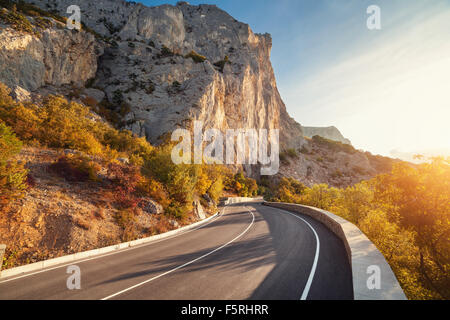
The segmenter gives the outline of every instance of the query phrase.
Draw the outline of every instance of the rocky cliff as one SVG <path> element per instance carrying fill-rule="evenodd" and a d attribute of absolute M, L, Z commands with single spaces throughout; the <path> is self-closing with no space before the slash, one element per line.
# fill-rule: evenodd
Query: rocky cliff
<path fill-rule="evenodd" d="M 35 27 L 32 32 L 20 30 L 0 18 L 0 80 L 14 89 L 15 96 L 20 99 L 37 99 L 50 93 L 57 93 L 91 106 L 93 110 L 122 128 L 128 129 L 156 144 L 177 128 L 189 128 L 194 120 L 204 121 L 204 128 L 231 129 L 280 129 L 281 150 L 293 150 L 301 157 L 296 160 L 285 161 L 281 173 L 312 183 L 351 184 L 378 172 L 363 153 L 346 154 L 344 164 L 350 163 L 349 171 L 354 163 L 363 169 L 351 179 L 341 179 L 337 168 L 324 165 L 321 158 L 303 157 L 302 151 L 320 149 L 326 153 L 328 145 L 317 146 L 313 140 L 304 139 L 317 134 L 333 140 L 349 143 L 336 128 L 304 128 L 289 116 L 279 93 L 270 59 L 272 40 L 270 34 L 255 34 L 247 24 L 238 21 L 214 5 L 193 6 L 181 1 L 176 6 L 166 5 L 151 7 L 119 0 L 84 1 L 80 0 L 31 0 L 41 10 L 37 13 L 29 9 L 27 17 Z M 70 16 L 66 12 L 69 5 L 77 5 L 81 8 L 82 32 L 65 29 L 64 18 Z M 52 13 L 39 16 L 43 11 Z"/>
<path fill-rule="evenodd" d="M 66 12 L 68 5 L 78 5 L 81 9 L 83 23 L 104 37 L 106 41 L 103 45 L 105 52 L 98 60 L 97 71 L 94 51 L 78 52 L 78 59 L 73 59 L 66 53 L 53 50 L 53 56 L 61 56 L 61 61 L 42 60 L 33 69 L 37 75 L 30 85 L 16 77 L 9 84 L 25 86 L 28 90 L 35 90 L 42 84 L 66 83 L 69 79 L 63 75 L 59 82 L 52 69 L 68 70 L 71 61 L 78 61 L 82 65 L 70 67 L 79 70 L 72 75 L 71 83 L 76 83 L 94 76 L 91 72 L 96 72 L 94 87 L 106 93 L 108 107 L 123 111 L 125 127 L 142 136 L 146 136 L 152 143 L 158 143 L 164 135 L 179 127 L 185 127 L 195 120 L 202 120 L 207 128 L 227 129 L 250 128 L 282 128 L 281 142 L 284 147 L 300 147 L 303 142 L 301 128 L 288 114 L 278 91 L 270 59 L 272 41 L 269 34 L 254 34 L 249 26 L 236 20 L 225 12 L 212 5 L 192 6 L 185 2 L 180 2 L 175 6 L 166 5 L 151 7 L 117 0 L 89 1 L 73 0 L 53 1 L 33 1 L 40 8 L 68 16 Z M 90 37 L 84 44 L 76 42 L 66 48 L 79 47 L 79 51 L 92 49 L 92 42 Z M 47 56 L 30 48 L 29 56 Z M 22 61 L 13 64 L 20 67 L 18 73 L 28 67 Z M 90 73 L 85 72 L 84 65 L 91 65 Z M 37 76 L 45 71 L 47 79 Z"/>
<path fill-rule="evenodd" d="M 97 69 L 97 59 L 103 52 L 102 46 L 96 41 L 93 35 L 85 32 L 73 32 L 63 28 L 61 23 L 49 20 L 49 28 L 43 29 L 39 36 L 18 31 L 5 25 L 0 25 L 0 80 L 14 89 L 19 90 L 35 91 L 47 85 L 60 86 L 67 84 L 82 86 L 89 79 L 95 76 Z M 57 28 L 57 24 L 61 29 Z"/>

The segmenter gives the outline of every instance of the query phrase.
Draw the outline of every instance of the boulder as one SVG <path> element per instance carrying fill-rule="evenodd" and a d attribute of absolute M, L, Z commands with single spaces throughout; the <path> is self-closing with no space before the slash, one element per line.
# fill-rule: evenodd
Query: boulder
<path fill-rule="evenodd" d="M 209 194 L 205 194 L 201 197 L 207 201 L 209 207 L 213 207 L 216 206 L 216 202 L 210 198 L 212 197 L 209 196 Z"/>
<path fill-rule="evenodd" d="M 164 211 L 162 206 L 156 202 L 152 200 L 148 199 L 145 199 L 141 200 L 139 205 L 143 210 L 145 212 L 149 214 L 154 214 L 158 215 L 163 213 Z"/>
<path fill-rule="evenodd" d="M 98 102 L 101 102 L 105 97 L 105 93 L 102 91 L 97 89 L 91 88 L 87 88 L 83 90 L 83 96 L 86 97 L 90 97 L 94 99 Z"/>
<path fill-rule="evenodd" d="M 194 201 L 193 205 L 194 207 L 194 212 L 198 219 L 203 220 L 207 217 L 206 216 L 203 208 L 200 202 L 200 201 L 196 200 L 198 201 Z"/>
<path fill-rule="evenodd" d="M 129 159 L 127 158 L 119 158 L 116 160 L 123 164 L 129 164 Z"/>
<path fill-rule="evenodd" d="M 11 96 L 15 99 L 21 102 L 30 101 L 31 99 L 31 93 L 27 90 L 19 86 L 15 86 L 11 92 Z"/>
<path fill-rule="evenodd" d="M 0 29 L 0 80 L 10 87 L 19 86 L 29 91 L 34 91 L 45 85 L 84 85 L 87 80 L 96 76 L 97 68 L 97 59 L 103 52 L 103 45 L 95 39 L 93 35 L 87 32 L 72 32 L 66 29 L 59 30 L 54 28 L 46 29 L 38 36 L 17 31 L 8 26 Z"/>
<path fill-rule="evenodd" d="M 170 220 L 170 222 L 169 222 L 171 226 L 175 228 L 179 228 L 180 227 L 179 223 L 175 220 Z"/>

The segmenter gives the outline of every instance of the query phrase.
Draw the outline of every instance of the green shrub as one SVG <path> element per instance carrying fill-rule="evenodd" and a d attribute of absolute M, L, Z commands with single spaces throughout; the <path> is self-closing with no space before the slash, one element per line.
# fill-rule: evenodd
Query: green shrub
<path fill-rule="evenodd" d="M 218 67 L 220 72 L 222 72 L 223 73 L 225 66 L 227 63 L 230 63 L 229 58 L 228 56 L 224 56 L 226 57 L 222 60 L 215 63 L 214 62 L 214 66 Z"/>
<path fill-rule="evenodd" d="M 27 178 L 28 170 L 24 169 L 23 165 L 18 163 L 14 158 L 20 151 L 22 147 L 22 143 L 15 135 L 10 128 L 5 125 L 4 123 L 0 122 L 0 208 L 11 200 L 22 195 L 27 186 L 26 182 Z"/>
<path fill-rule="evenodd" d="M 117 224 L 121 227 L 123 231 L 122 236 L 122 241 L 126 242 L 135 240 L 137 237 L 137 233 L 135 227 L 135 223 L 137 220 L 134 210 L 127 209 L 125 210 L 121 210 L 115 214 L 115 220 Z"/>
<path fill-rule="evenodd" d="M 118 126 L 121 120 L 118 113 L 114 111 L 114 110 L 116 106 L 111 103 L 105 98 L 96 106 L 91 109 L 105 119 L 110 123 L 116 126 Z"/>
<path fill-rule="evenodd" d="M 122 91 L 119 89 L 118 89 L 113 92 L 113 97 L 112 99 L 114 104 L 120 105 L 123 101 L 124 98 L 123 95 Z"/>
<path fill-rule="evenodd" d="M 266 200 L 278 202 L 284 202 L 299 203 L 301 195 L 302 195 L 307 187 L 300 182 L 292 178 L 282 178 L 275 189 L 272 185 L 272 192 L 268 193 L 266 190 L 265 198 Z"/>
<path fill-rule="evenodd" d="M 191 51 L 190 53 L 185 56 L 185 58 L 192 58 L 194 62 L 198 63 L 202 63 L 207 60 L 205 56 L 201 55 L 194 51 Z"/>
<path fill-rule="evenodd" d="M 34 30 L 32 25 L 28 19 L 22 14 L 14 9 L 16 8 L 14 6 L 13 9 L 8 12 L 3 11 L 0 11 L 0 18 L 6 22 L 6 23 L 11 25 L 15 30 L 28 33 L 33 33 Z"/>
<path fill-rule="evenodd" d="M 222 195 L 224 188 L 224 186 L 223 177 L 219 177 L 218 179 L 213 182 L 208 190 L 208 193 L 212 200 L 213 200 L 217 203 Z"/>
<path fill-rule="evenodd" d="M 304 146 L 303 145 L 300 151 L 300 153 L 305 154 L 310 154 L 311 152 L 309 149 Z"/>
<path fill-rule="evenodd" d="M 163 45 L 163 47 L 161 49 L 161 53 L 156 56 L 159 58 L 171 57 L 175 55 L 174 54 L 172 50 L 167 47 L 168 46 Z"/>
<path fill-rule="evenodd" d="M 53 24 L 52 23 L 51 21 L 45 18 L 39 17 L 35 17 L 34 20 L 36 26 L 42 29 L 46 29 L 51 28 Z"/>
<path fill-rule="evenodd" d="M 57 162 L 53 163 L 50 167 L 51 170 L 68 181 L 75 182 L 98 181 L 98 173 L 101 169 L 99 165 L 87 157 L 85 156 L 74 155 L 72 156 L 64 156 L 58 159 Z"/>
<path fill-rule="evenodd" d="M 155 85 L 152 83 L 151 82 L 145 90 L 146 93 L 150 95 L 151 94 L 155 91 Z"/>
<path fill-rule="evenodd" d="M 182 204 L 175 201 L 174 201 L 169 204 L 169 206 L 164 210 L 167 215 L 172 217 L 178 220 L 183 220 L 187 218 L 187 214 L 190 209 L 186 208 L 186 206 Z"/>
<path fill-rule="evenodd" d="M 280 162 L 284 164 L 288 164 L 289 163 L 287 154 L 285 152 L 281 152 L 279 155 Z"/>
<path fill-rule="evenodd" d="M 320 136 L 317 135 L 312 138 L 313 142 L 330 150 L 336 152 L 344 152 L 349 154 L 353 154 L 357 152 L 357 151 L 353 146 L 336 141 L 324 138 Z"/>
<path fill-rule="evenodd" d="M 235 174 L 233 178 L 228 180 L 226 185 L 228 189 L 233 191 L 236 193 L 241 197 L 254 197 L 258 195 L 258 186 L 255 179 L 245 177 L 243 173 L 239 172 L 239 173 Z"/>
<path fill-rule="evenodd" d="M 42 9 L 32 4 L 27 3 L 23 1 L 0 0 L 0 7 L 6 8 L 10 10 L 14 10 L 20 12 L 25 15 L 32 16 L 38 16 L 51 18 L 60 22 L 66 23 L 67 18 L 60 16 L 56 11 L 49 12 Z"/>
<path fill-rule="evenodd" d="M 292 158 L 298 158 L 298 155 L 296 150 L 294 149 L 288 149 L 286 152 L 287 155 Z"/>
<path fill-rule="evenodd" d="M 147 177 L 143 176 L 140 182 L 136 187 L 136 191 L 137 195 L 144 197 L 149 197 L 159 203 L 163 208 L 167 208 L 170 204 L 169 196 L 164 185 L 152 177 Z"/>
<path fill-rule="evenodd" d="M 110 163 L 108 166 L 108 174 L 113 177 L 112 180 L 112 187 L 114 190 L 114 197 L 116 201 L 116 205 L 121 209 L 132 209 L 136 208 L 139 202 L 137 195 L 137 189 L 142 179 L 139 168 L 134 166 L 124 165 L 116 163 Z"/>

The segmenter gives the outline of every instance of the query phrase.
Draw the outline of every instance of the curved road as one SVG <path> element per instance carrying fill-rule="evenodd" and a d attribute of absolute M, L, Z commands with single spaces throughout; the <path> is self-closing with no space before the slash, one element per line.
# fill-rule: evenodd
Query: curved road
<path fill-rule="evenodd" d="M 0 281 L 0 299 L 99 299 L 112 300 L 116 299 L 195 300 L 296 300 L 353 299 L 351 271 L 342 241 L 323 225 L 308 217 L 253 203 L 224 207 L 221 215 L 198 229 L 185 232 L 170 238 L 100 256 L 71 263 L 81 269 L 81 290 L 67 290 L 66 280 L 70 275 L 66 273 L 67 264 Z"/>

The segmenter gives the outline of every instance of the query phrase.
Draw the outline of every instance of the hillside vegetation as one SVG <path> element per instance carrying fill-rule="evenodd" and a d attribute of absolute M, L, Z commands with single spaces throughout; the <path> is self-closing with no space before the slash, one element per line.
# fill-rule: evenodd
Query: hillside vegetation
<path fill-rule="evenodd" d="M 397 163 L 391 172 L 346 188 L 334 188 L 324 184 L 318 184 L 309 188 L 294 179 L 283 179 L 276 185 L 272 185 L 266 189 L 266 199 L 271 201 L 296 203 L 317 207 L 334 213 L 356 224 L 374 243 L 384 255 L 394 271 L 403 289 L 410 299 L 450 299 L 450 159 L 435 158 L 431 163 L 415 166 L 405 163 Z"/>
<path fill-rule="evenodd" d="M 114 242 L 127 241 L 144 236 L 166 231 L 168 227 L 155 229 L 151 228 L 145 232 L 134 231 L 135 222 L 143 213 L 143 209 L 150 200 L 162 206 L 163 213 L 155 223 L 168 225 L 173 220 L 172 227 L 181 224 L 185 224 L 199 218 L 194 209 L 194 202 L 198 201 L 212 213 L 224 190 L 243 196 L 257 195 L 258 187 L 255 180 L 246 177 L 241 173 L 235 174 L 223 166 L 195 165 L 174 165 L 171 159 L 172 144 L 166 143 L 158 147 L 151 146 L 144 138 L 140 138 L 127 131 L 119 131 L 106 123 L 86 106 L 68 101 L 60 96 L 49 96 L 39 105 L 31 103 L 19 103 L 9 96 L 10 90 L 0 82 L 0 213 L 5 224 L 10 224 L 11 230 L 21 209 L 17 208 L 19 200 L 33 193 L 33 189 L 57 185 L 75 199 L 81 191 L 86 198 L 90 196 L 74 186 L 84 185 L 82 190 L 95 190 L 95 198 L 91 202 L 102 201 L 106 203 L 117 225 L 121 227 L 120 235 Z M 4 260 L 5 267 L 10 267 L 27 261 L 20 259 L 22 248 L 13 239 L 1 239 L 6 236 L 3 232 L 0 241 L 8 241 L 8 250 Z M 71 219 L 79 228 L 89 230 L 91 221 L 89 217 L 84 217 L 81 223 L 78 218 Z M 48 193 L 47 189 L 36 192 L 36 196 L 40 197 Z M 46 186 L 36 186 L 36 181 L 49 181 Z M 25 154 L 33 154 L 27 161 Z M 49 254 L 54 249 L 49 245 Z M 41 158 L 46 161 L 36 161 Z"/>

